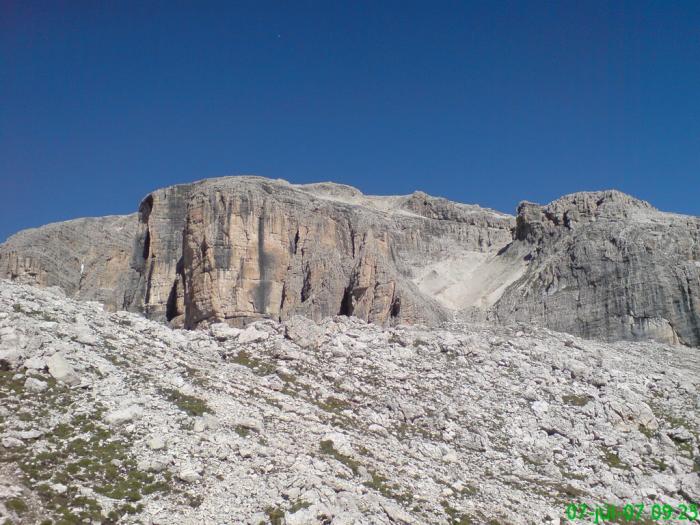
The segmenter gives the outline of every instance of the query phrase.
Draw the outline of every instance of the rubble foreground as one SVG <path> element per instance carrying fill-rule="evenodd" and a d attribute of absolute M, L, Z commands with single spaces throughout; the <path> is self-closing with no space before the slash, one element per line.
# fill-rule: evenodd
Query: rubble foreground
<path fill-rule="evenodd" d="M 58 288 L 40 289 L 3 280 L 0 284 L 0 523 L 288 524 L 563 523 L 568 503 L 666 503 L 673 506 L 700 501 L 700 424 L 700 355 L 696 349 L 653 342 L 596 342 L 528 325 L 498 326 L 452 322 L 433 328 L 401 325 L 386 329 L 352 317 L 337 316 L 318 322 L 295 316 L 282 323 L 263 319 L 241 329 L 218 323 L 199 331 L 173 329 L 130 312 L 106 312 L 99 303 L 68 300 Z"/>

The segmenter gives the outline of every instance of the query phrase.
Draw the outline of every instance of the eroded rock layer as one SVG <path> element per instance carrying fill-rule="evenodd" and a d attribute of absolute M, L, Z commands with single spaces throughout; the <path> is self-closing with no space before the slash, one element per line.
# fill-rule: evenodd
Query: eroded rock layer
<path fill-rule="evenodd" d="M 139 262 L 134 253 L 139 227 L 137 214 L 79 219 L 51 224 L 19 232 L 0 245 L 0 276 L 21 283 L 45 287 L 58 286 L 71 296 L 83 300 L 95 300 L 103 303 L 114 309 L 126 309 L 133 300 L 134 279 L 138 279 L 138 273 L 133 264 Z"/>
<path fill-rule="evenodd" d="M 514 241 L 502 256 L 531 259 L 523 276 L 506 290 L 494 308 L 500 320 L 533 321 L 551 328 L 591 338 L 643 340 L 648 339 L 694 346 L 700 345 L 700 218 L 660 212 L 647 203 L 616 191 L 572 194 L 545 206 L 523 203 L 519 207 Z"/>

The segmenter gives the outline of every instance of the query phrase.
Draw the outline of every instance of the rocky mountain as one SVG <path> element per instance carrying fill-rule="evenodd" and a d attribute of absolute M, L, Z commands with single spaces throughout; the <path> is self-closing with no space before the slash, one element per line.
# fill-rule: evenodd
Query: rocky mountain
<path fill-rule="evenodd" d="M 700 341 L 700 219 L 661 212 L 643 202 L 615 191 L 571 194 L 545 206 L 522 203 L 515 217 L 418 193 L 406 196 L 372 197 L 346 186 L 331 183 L 300 185 L 257 177 L 225 177 L 157 190 L 143 199 L 137 215 L 69 221 L 19 233 L 0 246 L 0 275 L 17 282 L 63 288 L 70 297 L 102 301 L 108 308 L 136 311 L 176 327 L 198 328 L 222 321 L 239 327 L 258 319 L 284 320 L 299 314 L 317 320 L 336 315 L 349 315 L 384 325 L 407 323 L 435 326 L 452 319 L 530 322 L 589 338 L 652 340 L 699 347 Z"/>
<path fill-rule="evenodd" d="M 402 325 L 387 327 L 346 316 L 330 316 L 319 322 L 300 316 L 255 321 L 242 329 L 214 322 L 205 330 L 180 330 L 130 312 L 106 312 L 100 303 L 68 299 L 59 287 L 38 288 L 0 280 L 0 523 L 272 524 L 558 524 L 566 522 L 567 506 L 585 503 L 592 509 L 607 504 L 644 503 L 641 523 L 656 523 L 650 516 L 653 503 L 675 508 L 700 501 L 700 423 L 700 357 L 695 349 L 652 342 L 607 343 L 581 339 L 525 323 L 506 326 L 452 322 L 437 328 Z M 163 246 L 152 212 L 148 224 L 156 246 Z M 528 237 L 519 220 L 518 243 Z"/>
<path fill-rule="evenodd" d="M 573 333 L 590 338 L 643 340 L 648 339 L 693 346 L 700 346 L 700 218 L 660 212 L 647 203 L 616 191 L 579 193 L 564 197 L 546 206 L 524 203 L 519 206 L 513 243 L 504 252 L 502 257 L 527 258 L 529 263 L 523 275 L 506 290 L 495 306 L 498 319 L 535 322 L 553 329 Z"/>

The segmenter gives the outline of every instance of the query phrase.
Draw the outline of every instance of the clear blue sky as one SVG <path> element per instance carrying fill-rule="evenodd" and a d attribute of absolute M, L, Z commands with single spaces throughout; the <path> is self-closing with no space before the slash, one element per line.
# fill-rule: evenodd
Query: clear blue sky
<path fill-rule="evenodd" d="M 403 1 L 105 2 L 0 0 L 0 240 L 19 229 L 74 217 L 132 212 L 146 193 L 161 186 L 227 174 L 256 174 L 298 182 L 329 180 L 355 185 L 368 194 L 410 193 L 416 189 L 513 213 L 519 200 L 546 202 L 572 191 L 617 188 L 648 200 L 661 209 L 700 215 L 700 3 L 696 1 L 481 1 L 477 2 Z"/>

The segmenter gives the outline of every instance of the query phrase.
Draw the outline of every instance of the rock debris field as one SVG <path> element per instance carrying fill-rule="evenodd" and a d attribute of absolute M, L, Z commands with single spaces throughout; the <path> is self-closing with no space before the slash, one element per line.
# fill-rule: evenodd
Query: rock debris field
<path fill-rule="evenodd" d="M 287 524 L 542 524 L 564 523 L 567 504 L 582 501 L 590 505 L 663 502 L 675 506 L 700 500 L 699 410 L 700 356 L 697 349 L 653 343 L 601 343 L 526 325 L 501 326 L 449 323 L 430 329 L 416 325 L 384 328 L 350 317 L 332 317 L 319 323 L 295 316 L 282 323 L 260 320 L 241 330 L 219 323 L 198 331 L 175 330 L 132 313 L 108 313 L 99 303 L 70 301 L 57 288 L 39 289 L 2 280 L 0 284 L 0 523 Z"/>

